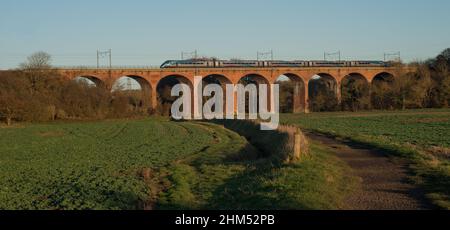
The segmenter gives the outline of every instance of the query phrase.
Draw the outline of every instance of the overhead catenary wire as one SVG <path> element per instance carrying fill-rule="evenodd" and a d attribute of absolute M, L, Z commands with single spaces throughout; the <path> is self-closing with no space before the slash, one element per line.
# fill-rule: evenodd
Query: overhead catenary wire
<path fill-rule="evenodd" d="M 160 65 L 163 61 L 173 59 L 177 56 L 175 53 L 165 54 L 148 52 L 150 53 L 119 53 L 114 54 L 114 60 L 116 64 L 115 66 L 150 66 L 152 67 Z M 96 66 L 96 55 L 91 53 L 78 52 L 68 53 L 50 53 L 52 57 L 52 63 L 57 66 Z M 29 54 L 21 53 L 2 53 L 0 56 L 0 69 L 16 68 L 21 63 L 25 61 Z M 400 56 L 401 52 L 389 53 L 385 53 L 381 52 L 377 54 L 368 54 L 361 58 L 347 58 L 344 60 L 382 60 L 387 61 L 394 60 L 398 60 L 405 57 Z M 282 55 L 281 60 L 287 59 L 292 60 L 301 60 L 295 55 Z M 185 52 L 191 55 L 185 54 L 183 58 L 192 58 L 199 57 L 199 54 L 194 52 Z M 261 57 L 258 59 L 267 59 L 265 60 L 273 59 L 273 52 L 267 55 L 270 52 L 261 52 L 266 54 L 266 57 Z M 240 59 L 247 59 L 251 60 L 252 59 L 249 55 L 248 57 L 243 57 Z M 108 67 L 114 67 L 113 63 L 110 64 L 106 63 Z M 98 67 L 102 67 L 100 62 Z M 308 60 L 306 57 L 301 59 Z M 332 59 L 331 58 L 324 58 L 326 59 Z M 342 61 L 342 56 L 340 58 Z"/>

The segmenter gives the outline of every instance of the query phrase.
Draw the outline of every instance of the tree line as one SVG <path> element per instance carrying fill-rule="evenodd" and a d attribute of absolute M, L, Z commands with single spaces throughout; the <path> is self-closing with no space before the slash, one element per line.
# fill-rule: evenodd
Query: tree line
<path fill-rule="evenodd" d="M 40 122 L 58 120 L 68 120 L 118 118 L 144 116 L 151 112 L 144 105 L 149 104 L 144 102 L 141 91 L 129 91 L 117 90 L 113 91 L 109 90 L 105 87 L 96 87 L 83 80 L 74 81 L 63 78 L 50 64 L 51 56 L 44 52 L 38 52 L 28 57 L 26 62 L 23 63 L 18 70 L 0 72 L 0 119 L 9 125 L 13 122 Z"/>
<path fill-rule="evenodd" d="M 373 80 L 371 84 L 362 78 L 350 77 L 345 78 L 341 83 L 341 100 L 339 101 L 336 95 L 334 82 L 325 78 L 318 79 L 309 83 L 309 106 L 311 111 L 319 112 L 326 111 L 345 111 L 376 110 L 392 110 L 409 109 L 432 108 L 448 108 L 450 104 L 450 48 L 445 50 L 436 57 L 423 62 L 417 62 L 406 64 L 398 63 L 394 65 L 394 77 L 388 74 L 382 75 Z M 293 85 L 288 82 L 280 82 L 280 108 L 282 112 L 292 112 L 293 90 Z M 416 71 L 410 72 L 405 69 L 406 66 L 413 66 Z"/>

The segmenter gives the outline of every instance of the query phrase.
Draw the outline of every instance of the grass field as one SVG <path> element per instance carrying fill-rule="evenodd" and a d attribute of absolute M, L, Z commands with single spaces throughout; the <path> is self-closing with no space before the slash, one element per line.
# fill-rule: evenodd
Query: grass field
<path fill-rule="evenodd" d="M 450 148 L 450 110 L 410 110 L 412 111 L 388 112 L 371 112 L 349 113 L 331 113 L 301 114 L 297 115 L 291 114 L 287 114 L 283 115 L 282 122 L 292 124 L 297 124 L 306 129 L 330 133 L 345 136 L 353 136 L 367 137 L 386 140 L 392 142 L 402 144 L 410 144 L 425 148 L 439 147 Z"/>
<path fill-rule="evenodd" d="M 442 110 L 417 110 L 390 112 L 371 112 L 349 113 L 339 112 L 335 113 L 299 114 L 287 114 L 282 116 L 282 123 L 298 125 L 304 129 L 327 134 L 347 139 L 364 144 L 368 147 L 379 149 L 385 153 L 411 160 L 411 170 L 414 174 L 412 178 L 415 182 L 423 186 L 428 192 L 428 197 L 437 205 L 444 208 L 450 208 L 450 110 L 444 109 Z"/>
<path fill-rule="evenodd" d="M 171 122 L 164 119 L 151 118 L 143 120 L 122 120 L 95 122 L 32 124 L 21 124 L 11 127 L 0 127 L 0 209 L 307 209 L 337 209 L 343 206 L 342 201 L 357 185 L 357 179 L 350 177 L 347 165 L 315 143 L 311 144 L 311 157 L 299 163 L 285 164 L 261 157 L 257 149 L 241 136 L 222 127 L 207 123 L 185 122 Z M 282 115 L 282 122 L 297 125 L 302 128 L 350 139 L 393 155 L 409 159 L 411 163 L 412 180 L 425 188 L 430 199 L 443 208 L 449 208 L 450 175 L 449 156 L 450 110 L 428 110 L 424 111 L 343 113 L 323 113 L 304 115 Z"/>
<path fill-rule="evenodd" d="M 346 166 L 341 162 L 318 146 L 312 146 L 313 157 L 300 163 L 287 165 L 275 163 L 269 159 L 259 158 L 258 153 L 246 140 L 235 133 L 215 125 L 199 123 L 183 123 L 171 122 L 161 119 L 148 119 L 137 121 L 116 121 L 38 124 L 20 124 L 13 127 L 0 127 L 0 209 L 181 209 L 334 209 L 340 207 L 340 202 L 345 195 L 345 191 L 351 189 L 352 179 L 345 176 Z"/>
<path fill-rule="evenodd" d="M 190 124 L 181 124 L 149 120 L 132 122 L 105 122 L 66 124 L 28 125 L 22 128 L 14 128 L 0 129 L 0 176 L 0 208 L 27 209 L 72 209 L 76 208 L 109 209 L 126 209 L 135 208 L 136 200 L 145 199 L 148 195 L 146 184 L 136 176 L 138 171 L 145 167 L 158 167 L 180 158 L 191 155 L 210 145 L 213 137 L 198 127 Z"/>

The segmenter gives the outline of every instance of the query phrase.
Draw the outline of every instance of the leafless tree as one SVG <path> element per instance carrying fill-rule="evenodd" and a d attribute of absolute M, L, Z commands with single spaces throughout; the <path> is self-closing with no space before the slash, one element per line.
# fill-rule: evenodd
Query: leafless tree
<path fill-rule="evenodd" d="M 30 85 L 30 91 L 32 94 L 43 89 L 47 88 L 51 82 L 49 81 L 58 76 L 57 75 L 56 71 L 52 68 L 51 63 L 51 55 L 45 52 L 40 51 L 33 54 L 27 57 L 27 61 L 21 64 L 19 69 L 24 73 L 28 80 Z"/>
<path fill-rule="evenodd" d="M 20 63 L 20 68 L 26 70 L 39 70 L 50 69 L 51 67 L 51 55 L 45 52 L 41 51 L 33 54 L 27 57 L 27 61 L 21 64 Z"/>

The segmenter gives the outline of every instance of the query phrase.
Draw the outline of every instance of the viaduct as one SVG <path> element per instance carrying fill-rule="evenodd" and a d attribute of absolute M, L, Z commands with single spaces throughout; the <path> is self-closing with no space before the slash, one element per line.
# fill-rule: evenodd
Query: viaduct
<path fill-rule="evenodd" d="M 363 80 L 366 84 L 370 85 L 377 79 L 384 79 L 388 77 L 395 77 L 398 67 L 294 67 L 290 68 L 286 67 L 278 68 L 173 68 L 161 69 L 157 68 L 149 69 L 141 68 L 129 69 L 125 68 L 119 69 L 87 69 L 89 68 L 58 69 L 59 73 L 64 77 L 69 79 L 86 78 L 93 82 L 98 86 L 111 87 L 119 78 L 128 77 L 137 81 L 140 85 L 143 91 L 147 91 L 153 108 L 157 107 L 159 96 L 158 89 L 168 82 L 175 81 L 193 86 L 193 80 L 195 76 L 200 76 L 209 82 L 220 84 L 237 84 L 244 79 L 251 79 L 254 84 L 273 84 L 282 76 L 289 78 L 294 85 L 293 102 L 292 108 L 294 113 L 310 112 L 308 106 L 311 88 L 309 86 L 311 81 L 319 76 L 327 80 L 330 88 L 335 94 L 339 102 L 341 95 L 341 84 L 345 78 L 354 78 Z"/>

